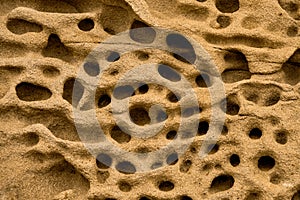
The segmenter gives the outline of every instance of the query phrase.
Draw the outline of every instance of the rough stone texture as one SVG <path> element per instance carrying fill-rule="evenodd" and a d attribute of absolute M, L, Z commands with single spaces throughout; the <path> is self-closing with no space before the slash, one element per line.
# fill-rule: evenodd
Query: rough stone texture
<path fill-rule="evenodd" d="M 300 36 L 298 31 L 300 24 L 300 2 L 296 0 L 185 0 L 92 0 L 88 1 L 66 0 L 19 0 L 0 1 L 0 37 L 0 134 L 0 199 L 121 199 L 174 199 L 178 200 L 197 199 L 253 199 L 300 200 L 300 138 L 299 134 L 300 62 Z M 161 148 L 174 139 L 180 122 L 180 111 L 179 102 L 169 90 L 162 86 L 151 84 L 136 91 L 134 96 L 130 97 L 130 105 L 135 107 L 130 110 L 132 121 L 139 125 L 149 124 L 150 119 L 147 113 L 150 105 L 160 103 L 165 107 L 168 115 L 164 128 L 152 138 L 146 140 L 129 136 L 117 127 L 111 113 L 111 98 L 118 79 L 129 70 L 146 63 L 164 63 L 174 68 L 191 83 L 197 95 L 201 112 L 197 117 L 199 121 L 198 132 L 188 150 L 177 160 L 165 161 L 169 165 L 146 173 L 123 173 L 116 170 L 120 164 L 100 154 L 98 160 L 88 152 L 80 140 L 73 121 L 72 92 L 78 70 L 89 53 L 103 41 L 114 35 L 130 29 L 148 26 L 156 26 L 177 31 L 197 41 L 210 54 L 220 73 L 225 85 L 227 98 L 226 119 L 222 133 L 209 155 L 201 159 L 198 154 L 202 143 L 209 128 L 211 111 L 210 96 L 208 89 L 212 85 L 205 84 L 198 71 L 181 59 L 165 51 L 150 49 L 123 54 L 120 58 L 113 54 L 107 55 L 112 64 L 104 72 L 95 97 L 96 112 L 100 123 L 108 139 L 114 144 L 128 151 L 137 152 L 148 152 Z M 98 73 L 96 67 L 85 72 L 92 76 Z M 80 102 L 81 95 L 73 97 L 73 103 Z M 140 43 L 152 43 L 150 36 Z"/>

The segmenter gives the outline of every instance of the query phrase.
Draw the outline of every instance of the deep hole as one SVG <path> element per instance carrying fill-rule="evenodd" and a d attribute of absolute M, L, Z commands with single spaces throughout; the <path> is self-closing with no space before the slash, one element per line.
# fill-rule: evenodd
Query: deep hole
<path fill-rule="evenodd" d="M 218 10 L 224 13 L 232 13 L 237 11 L 238 9 L 239 11 L 239 0 L 216 0 L 216 6 Z"/>
<path fill-rule="evenodd" d="M 134 41 L 141 43 L 148 44 L 152 43 L 155 40 L 156 34 L 155 30 L 143 22 L 136 20 L 135 20 L 131 26 L 131 29 L 129 34 L 131 39 Z"/>
<path fill-rule="evenodd" d="M 203 88 L 210 87 L 212 85 L 209 75 L 205 74 L 202 74 L 197 76 L 195 81 L 198 86 Z"/>
<path fill-rule="evenodd" d="M 142 94 L 146 94 L 149 90 L 149 86 L 146 84 L 141 84 L 138 89 L 139 93 Z"/>
<path fill-rule="evenodd" d="M 280 175 L 278 174 L 273 174 L 272 176 L 271 174 L 270 181 L 271 183 L 275 184 L 279 184 L 281 179 Z"/>
<path fill-rule="evenodd" d="M 114 62 L 119 60 L 120 58 L 120 54 L 117 52 L 110 52 L 109 56 L 107 57 L 107 61 L 110 62 Z"/>
<path fill-rule="evenodd" d="M 72 78 L 70 79 L 69 79 L 65 82 L 63 92 L 63 98 L 69 102 L 71 104 L 76 107 L 77 107 L 78 104 L 83 95 L 84 91 L 84 88 L 81 83 L 73 78 Z"/>
<path fill-rule="evenodd" d="M 177 132 L 174 130 L 170 131 L 169 131 L 166 136 L 166 137 L 168 140 L 172 140 L 175 139 L 176 135 L 177 137 Z"/>
<path fill-rule="evenodd" d="M 208 0 L 196 0 L 199 2 L 206 2 Z"/>
<path fill-rule="evenodd" d="M 231 23 L 231 18 L 229 16 L 225 16 L 221 15 L 219 16 L 218 16 L 216 21 L 219 23 L 221 28 L 225 28 L 229 26 Z"/>
<path fill-rule="evenodd" d="M 149 54 L 144 52 L 139 52 L 141 51 L 137 52 L 138 58 L 139 60 L 144 61 L 149 59 Z"/>
<path fill-rule="evenodd" d="M 251 139 L 257 139 L 261 138 L 262 134 L 262 131 L 258 128 L 254 128 L 250 131 L 249 136 Z"/>
<path fill-rule="evenodd" d="M 160 181 L 158 188 L 159 186 L 159 190 L 167 192 L 168 191 L 170 191 L 174 189 L 174 184 L 170 181 L 162 181 L 161 183 Z"/>
<path fill-rule="evenodd" d="M 227 114 L 230 115 L 237 115 L 239 113 L 240 107 L 237 100 L 235 96 L 231 95 L 230 95 L 225 99 L 227 100 L 223 100 L 221 103 L 222 110 Z"/>
<path fill-rule="evenodd" d="M 142 126 L 150 123 L 151 120 L 149 116 L 148 111 L 141 107 L 136 107 L 138 108 L 134 108 L 130 109 L 129 113 L 130 113 L 131 120 L 136 124 Z"/>
<path fill-rule="evenodd" d="M 19 99 L 25 101 L 40 101 L 49 99 L 52 95 L 52 93 L 48 88 L 37 85 L 30 83 L 26 82 L 22 82 L 16 86 L 16 93 Z"/>
<path fill-rule="evenodd" d="M 201 121 L 200 123 L 199 121 L 198 130 L 197 134 L 201 136 L 202 135 L 204 135 L 208 132 L 209 128 L 209 123 L 206 121 Z"/>
<path fill-rule="evenodd" d="M 71 51 L 62 43 L 58 35 L 54 34 L 51 34 L 48 39 L 48 41 L 47 45 L 42 51 L 42 55 L 45 57 L 59 58 L 60 59 L 68 62 L 72 60 L 73 56 Z"/>
<path fill-rule="evenodd" d="M 121 100 L 129 97 L 133 95 L 134 95 L 134 89 L 133 87 L 129 85 L 124 85 L 126 86 L 119 86 L 115 88 L 113 92 L 113 96 L 117 99 Z"/>
<path fill-rule="evenodd" d="M 211 144 L 210 146 L 209 144 L 208 151 L 209 151 L 208 154 L 216 154 L 214 153 L 218 152 L 219 148 L 219 145 L 217 144 Z"/>
<path fill-rule="evenodd" d="M 161 63 L 158 67 L 158 71 L 160 75 L 166 79 L 167 79 L 173 82 L 177 82 L 181 80 L 181 76 L 172 68 L 166 65 L 162 64 Z"/>
<path fill-rule="evenodd" d="M 240 163 L 240 157 L 236 154 L 234 154 L 230 156 L 230 162 L 233 167 L 235 167 L 239 165 Z"/>
<path fill-rule="evenodd" d="M 111 97 L 109 95 L 105 94 L 101 95 L 98 101 L 98 107 L 101 108 L 108 106 L 111 102 Z"/>
<path fill-rule="evenodd" d="M 91 19 L 84 19 L 82 20 L 81 20 L 78 24 L 79 29 L 83 31 L 89 31 L 93 29 L 95 24 L 94 25 L 94 21 Z"/>
<path fill-rule="evenodd" d="M 293 195 L 292 200 L 300 200 L 300 190 L 299 190 Z"/>
<path fill-rule="evenodd" d="M 258 163 L 258 168 L 263 171 L 267 171 L 271 169 L 275 166 L 275 161 L 272 157 L 268 156 L 263 156 L 259 158 Z"/>
<path fill-rule="evenodd" d="M 171 102 L 173 103 L 177 103 L 180 99 L 181 98 L 177 97 L 178 96 L 173 93 L 174 92 L 169 92 L 167 95 L 167 99 Z"/>
<path fill-rule="evenodd" d="M 189 170 L 192 164 L 192 161 L 190 160 L 185 160 L 185 162 L 184 160 L 180 166 L 180 172 L 185 173 L 187 173 Z"/>
<path fill-rule="evenodd" d="M 120 181 L 118 184 L 119 189 L 124 192 L 127 192 L 131 191 L 131 186 L 128 182 L 124 181 Z"/>
<path fill-rule="evenodd" d="M 134 165 L 128 161 L 123 161 L 121 162 L 116 165 L 116 169 L 121 173 L 128 174 L 134 174 L 136 171 L 136 169 Z"/>
<path fill-rule="evenodd" d="M 265 101 L 264 106 L 270 106 L 274 105 L 278 103 L 281 97 L 281 94 L 277 91 L 270 91 L 270 94 L 267 95 L 266 93 L 266 97 Z"/>
<path fill-rule="evenodd" d="M 223 135 L 227 135 L 228 134 L 228 130 L 227 126 L 224 125 L 222 128 L 221 134 Z"/>
<path fill-rule="evenodd" d="M 276 142 L 283 145 L 287 143 L 288 139 L 287 134 L 284 132 L 277 132 L 279 133 L 275 133 L 275 138 Z"/>
<path fill-rule="evenodd" d="M 44 28 L 40 25 L 36 23 L 31 22 L 21 19 L 9 19 L 6 25 L 8 30 L 15 34 L 21 35 L 29 32 L 41 32 L 43 29 Z"/>
<path fill-rule="evenodd" d="M 178 154 L 177 153 L 173 153 L 168 156 L 166 161 L 168 165 L 175 165 L 178 161 Z"/>
<path fill-rule="evenodd" d="M 186 195 L 184 195 L 180 197 L 180 200 L 194 200 L 192 198 Z"/>
<path fill-rule="evenodd" d="M 167 44 L 171 50 L 174 54 L 174 57 L 182 61 L 184 61 L 193 65 L 196 59 L 196 55 L 194 49 L 192 45 L 185 37 L 181 35 L 176 33 L 171 33 L 173 34 L 169 34 L 166 39 Z"/>
<path fill-rule="evenodd" d="M 140 200 L 153 200 L 151 198 L 144 196 L 143 196 L 138 199 Z"/>
<path fill-rule="evenodd" d="M 25 136 L 25 141 L 28 146 L 33 146 L 37 144 L 38 144 L 39 140 L 39 135 L 35 134 L 37 133 L 29 132 L 31 133 L 26 133 Z"/>
<path fill-rule="evenodd" d="M 99 65 L 97 61 L 88 61 L 90 62 L 86 62 L 84 65 L 84 69 L 87 74 L 91 76 L 95 76 L 99 75 L 100 71 L 100 69 Z"/>
<path fill-rule="evenodd" d="M 103 30 L 111 35 L 115 35 L 117 33 L 112 29 L 108 28 L 104 28 L 105 29 Z"/>
<path fill-rule="evenodd" d="M 167 121 L 168 116 L 166 112 L 162 110 L 159 110 L 157 114 L 156 119 L 158 123 L 161 122 L 165 121 L 166 119 Z"/>
<path fill-rule="evenodd" d="M 230 175 L 221 175 L 219 176 L 214 178 L 211 184 L 210 189 L 215 192 L 219 192 L 227 190 L 233 187 L 235 181 L 233 177 Z"/>
<path fill-rule="evenodd" d="M 96 164 L 99 169 L 106 169 L 110 168 L 110 167 L 112 163 L 112 159 L 109 155 L 102 153 L 101 153 L 97 156 L 96 160 Z"/>
<path fill-rule="evenodd" d="M 131 136 L 126 133 L 123 132 L 118 126 L 114 126 L 111 131 L 110 134 L 112 139 L 113 139 L 119 143 L 127 143 L 131 140 Z"/>

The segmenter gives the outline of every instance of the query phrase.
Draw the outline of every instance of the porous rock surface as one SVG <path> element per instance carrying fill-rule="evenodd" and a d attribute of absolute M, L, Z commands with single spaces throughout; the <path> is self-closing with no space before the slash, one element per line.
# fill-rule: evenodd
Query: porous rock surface
<path fill-rule="evenodd" d="M 0 124 L 0 199 L 76 199 L 81 200 L 116 199 L 121 200 L 170 199 L 181 200 L 197 199 L 300 200 L 300 120 L 300 82 L 300 2 L 296 0 L 101 0 L 80 1 L 76 0 L 0 0 L 0 7 Z M 111 64 L 102 74 L 95 96 L 95 109 L 97 117 L 106 137 L 112 144 L 129 152 L 145 153 L 158 150 L 176 139 L 181 116 L 180 99 L 167 88 L 155 83 L 140 86 L 130 98 L 129 109 L 132 122 L 140 126 L 153 126 L 150 105 L 160 103 L 166 110 L 156 122 L 165 122 L 163 128 L 151 138 L 144 139 L 131 136 L 117 126 L 111 111 L 114 87 L 120 78 L 134 67 L 149 63 L 165 64 L 177 70 L 159 74 L 170 81 L 183 77 L 191 83 L 198 100 L 200 114 L 196 114 L 198 129 L 190 145 L 182 155 L 171 154 L 162 167 L 157 166 L 146 172 L 140 172 L 128 162 L 115 160 L 106 154 L 92 155 L 83 144 L 74 123 L 73 110 L 79 106 L 85 90 L 84 83 L 75 81 L 79 69 L 93 49 L 114 35 L 136 28 L 153 26 L 175 31 L 197 42 L 207 51 L 221 75 L 216 75 L 198 71 L 182 57 L 159 49 L 147 49 L 121 54 L 108 51 L 107 59 Z M 226 119 L 220 137 L 207 156 L 199 158 L 199 151 L 208 131 L 211 127 L 211 95 L 208 89 L 214 85 L 214 78 L 219 76 L 223 80 L 226 93 Z M 158 35 L 150 31 L 145 39 L 137 33 L 130 36 L 135 42 L 150 44 Z M 85 65 L 84 69 L 89 76 L 97 76 L 100 72 L 96 62 Z M 73 84 L 82 89 L 82 94 L 72 96 Z M 181 114 L 193 115 L 193 108 L 188 109 Z"/>

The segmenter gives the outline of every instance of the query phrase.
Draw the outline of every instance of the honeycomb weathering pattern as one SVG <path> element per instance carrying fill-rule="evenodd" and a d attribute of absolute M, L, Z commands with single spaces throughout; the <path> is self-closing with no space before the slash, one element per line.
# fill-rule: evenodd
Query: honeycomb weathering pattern
<path fill-rule="evenodd" d="M 300 3 L 296 0 L 183 0 L 159 1 L 149 0 L 55 1 L 35 0 L 20 1 L 15 0 L 7 1 L 1 0 L 0 47 L 0 105 L 1 158 L 0 199 L 122 199 L 126 200 L 165 199 L 185 200 L 190 199 L 258 199 L 295 200 L 300 199 L 299 103 L 300 91 L 300 44 L 299 35 Z M 182 155 L 172 152 L 163 163 L 153 163 L 151 171 L 140 173 L 133 164 L 125 160 L 117 161 L 105 152 L 94 157 L 86 148 L 78 135 L 74 121 L 74 107 L 78 107 L 87 112 L 94 106 L 98 121 L 107 139 L 113 144 L 126 151 L 145 154 L 156 151 L 177 140 L 181 117 L 197 117 L 197 133 L 185 133 L 182 137 L 192 137 L 192 142 Z M 131 39 L 147 46 L 161 36 L 154 31 L 138 32 L 143 27 L 159 27 L 177 32 L 187 38 L 191 38 L 206 50 L 217 67 L 226 89 L 226 99 L 212 103 L 210 89 L 214 87 L 216 74 L 207 69 L 200 72 L 187 62 L 193 60 L 193 52 L 188 44 L 175 53 L 161 49 L 143 49 L 122 54 L 111 49 L 104 49 L 106 61 L 111 63 L 106 71 L 101 71 L 102 66 L 91 52 L 114 35 L 128 31 Z M 181 97 L 169 88 L 158 84 L 136 83 L 138 88 L 127 86 L 118 90 L 115 87 L 125 74 L 140 66 L 152 67 L 151 63 L 156 63 L 157 74 L 174 83 L 183 76 L 195 91 L 199 107 L 181 107 Z M 129 114 L 133 123 L 145 127 L 155 121 L 165 123 L 160 132 L 147 139 L 132 136 L 116 124 L 112 111 L 114 98 L 129 99 Z M 199 152 L 208 132 L 214 128 L 211 115 L 213 106 L 219 106 L 226 115 L 224 126 L 218 127 L 222 133 L 205 158 L 199 158 Z M 86 84 L 77 79 L 80 68 L 91 78 L 102 74 L 92 103 L 82 104 L 82 99 L 86 97 Z M 83 129 L 90 129 L 88 119 Z M 158 103 L 164 107 L 150 108 Z"/>

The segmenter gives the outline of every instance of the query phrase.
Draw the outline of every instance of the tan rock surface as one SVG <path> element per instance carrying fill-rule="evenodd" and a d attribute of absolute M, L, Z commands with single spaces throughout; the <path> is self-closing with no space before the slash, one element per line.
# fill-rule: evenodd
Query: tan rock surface
<path fill-rule="evenodd" d="M 76 0 L 0 0 L 0 7 L 0 162 L 0 199 L 76 199 L 103 200 L 113 199 L 128 200 L 164 199 L 187 200 L 191 199 L 294 200 L 300 200 L 300 102 L 300 0 L 99 0 L 82 1 Z M 222 132 L 216 144 L 205 158 L 200 158 L 199 153 L 208 131 L 212 129 L 212 104 L 220 105 L 225 101 L 212 103 L 210 88 L 214 88 L 219 75 L 209 69 L 198 72 L 194 66 L 168 51 L 153 48 L 129 52 L 122 54 L 105 49 L 107 62 L 111 64 L 103 71 L 95 93 L 95 113 L 107 139 L 114 145 L 129 152 L 145 153 L 157 151 L 177 139 L 176 135 L 181 122 L 181 114 L 192 115 L 199 125 L 192 142 L 182 155 L 172 154 L 162 163 L 152 163 L 159 168 L 143 172 L 138 171 L 139 167 L 128 164 L 125 158 L 118 158 L 99 152 L 98 160 L 86 149 L 74 123 L 74 110 L 91 111 L 91 105 L 83 103 L 83 99 L 88 97 L 86 84 L 94 78 L 75 81 L 81 68 L 86 74 L 96 78 L 103 63 L 88 62 L 94 49 L 114 35 L 136 28 L 153 26 L 179 32 L 187 38 L 191 38 L 205 49 L 212 58 L 208 62 L 214 62 L 224 83 L 227 99 L 226 118 Z M 119 129 L 112 114 L 112 102 L 116 97 L 114 88 L 123 75 L 139 66 L 150 63 L 165 64 L 172 67 L 177 72 L 157 73 L 161 80 L 174 82 L 183 77 L 189 82 L 195 93 L 199 104 L 200 114 L 194 114 L 194 108 L 181 107 L 182 99 L 177 99 L 172 92 L 164 86 L 152 83 L 138 88 L 130 98 L 129 107 L 132 123 L 156 130 L 159 124 L 165 122 L 160 130 L 153 137 L 145 139 L 132 136 Z M 149 28 L 148 37 L 143 38 L 138 31 L 129 37 L 143 47 L 153 42 L 161 45 L 165 43 L 165 38 Z M 91 132 L 90 118 L 83 118 L 80 125 Z M 72 97 L 73 85 L 82 92 Z M 165 111 L 154 108 L 153 104 L 161 104 Z M 125 50 L 130 47 L 125 43 L 118 46 Z M 140 76 L 147 77 L 146 69 Z M 111 149 L 112 156 L 118 151 Z M 107 43 L 108 47 L 115 46 Z"/>

